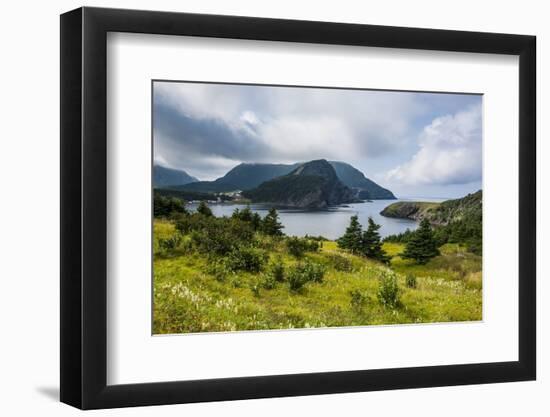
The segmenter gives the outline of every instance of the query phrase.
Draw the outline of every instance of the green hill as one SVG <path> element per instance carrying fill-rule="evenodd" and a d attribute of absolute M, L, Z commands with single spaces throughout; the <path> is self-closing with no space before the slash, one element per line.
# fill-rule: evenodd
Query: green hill
<path fill-rule="evenodd" d="M 198 179 L 186 173 L 185 171 L 168 168 L 158 165 L 153 165 L 153 186 L 156 188 L 161 188 L 186 184 L 196 182 L 198 181 Z"/>
<path fill-rule="evenodd" d="M 212 181 L 201 181 L 183 185 L 176 189 L 200 192 L 215 193 L 239 190 L 250 190 L 257 187 L 263 183 L 272 179 L 286 175 L 290 173 L 303 163 L 285 164 L 245 163 L 241 163 L 229 171 L 224 176 Z M 363 173 L 347 163 L 334 161 L 327 162 L 333 167 L 339 180 L 353 191 L 356 197 L 363 199 L 396 199 L 392 192 L 380 186 L 366 177 Z"/>
<path fill-rule="evenodd" d="M 384 208 L 380 214 L 387 217 L 402 218 L 406 218 L 414 220 L 419 220 L 426 218 L 434 225 L 445 225 L 465 219 L 475 219 L 481 222 L 482 214 L 482 190 L 477 191 L 477 192 L 458 199 L 448 200 L 440 203 L 412 201 L 405 201 L 393 203 Z"/>
<path fill-rule="evenodd" d="M 333 167 L 325 160 L 315 160 L 301 165 L 288 174 L 263 183 L 257 188 L 243 192 L 243 196 L 250 199 L 254 202 L 272 203 L 278 206 L 301 208 L 324 208 L 335 205 L 357 201 L 352 190 L 346 186 L 339 180 Z"/>
<path fill-rule="evenodd" d="M 363 173 L 351 165 L 343 162 L 332 161 L 328 162 L 333 166 L 338 177 L 343 184 L 357 191 L 357 197 L 361 199 L 369 199 L 373 200 L 378 199 L 394 199 L 396 198 L 391 191 L 382 187 L 366 177 Z"/>
<path fill-rule="evenodd" d="M 404 218 L 419 220 L 427 218 L 435 229 L 435 235 L 440 244 L 451 243 L 462 243 L 467 245 L 469 250 L 480 255 L 482 251 L 482 190 L 459 199 L 448 200 L 440 203 L 424 202 L 399 202 L 391 204 L 382 210 L 380 214 L 387 217 Z M 410 233 L 387 237 L 387 241 L 404 242 L 410 237 Z"/>

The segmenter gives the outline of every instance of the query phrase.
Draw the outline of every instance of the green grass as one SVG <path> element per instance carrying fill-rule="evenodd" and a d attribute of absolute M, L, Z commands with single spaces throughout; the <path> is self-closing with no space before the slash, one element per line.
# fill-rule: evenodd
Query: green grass
<path fill-rule="evenodd" d="M 407 212 L 411 211 L 414 207 L 414 211 L 420 213 L 426 213 L 433 212 L 440 207 L 440 203 L 430 202 L 416 202 L 402 201 L 400 202 L 392 203 L 383 209 L 384 215 L 391 217 L 408 217 L 403 215 L 403 211 Z"/>
<path fill-rule="evenodd" d="M 396 309 L 384 308 L 377 299 L 379 278 L 388 267 L 377 262 L 349 254 L 339 249 L 335 242 L 325 241 L 320 251 L 315 253 L 307 252 L 304 259 L 325 265 L 327 269 L 322 283 L 308 283 L 301 292 L 290 291 L 287 282 L 276 282 L 273 289 L 264 289 L 265 271 L 256 274 L 243 272 L 232 273 L 221 280 L 206 272 L 210 263 L 207 258 L 184 245 L 170 253 L 160 253 L 158 238 L 167 239 L 175 233 L 174 227 L 170 222 L 154 220 L 154 334 L 220 331 L 253 330 L 410 323 L 420 323 L 481 320 L 482 293 L 481 288 L 481 257 L 467 253 L 459 246 L 447 245 L 441 248 L 442 255 L 433 259 L 425 265 L 417 265 L 398 256 L 404 245 L 387 243 L 383 246 L 393 258 L 390 266 L 397 274 L 401 301 Z M 287 269 L 300 261 L 288 254 L 286 246 L 282 240 L 263 236 L 260 244 L 269 251 L 271 261 L 280 256 Z M 417 278 L 417 288 L 411 289 L 404 284 L 407 273 L 413 273 Z M 352 292 L 359 295 L 357 301 L 352 303 Z"/>

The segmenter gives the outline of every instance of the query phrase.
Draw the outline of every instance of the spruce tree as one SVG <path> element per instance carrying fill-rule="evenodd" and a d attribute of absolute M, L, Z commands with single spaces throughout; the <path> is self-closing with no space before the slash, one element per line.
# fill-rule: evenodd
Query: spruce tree
<path fill-rule="evenodd" d="M 264 218 L 262 222 L 262 230 L 265 234 L 273 236 L 282 236 L 283 234 L 282 230 L 284 226 L 279 222 L 278 214 L 275 208 L 271 208 L 268 213 Z"/>
<path fill-rule="evenodd" d="M 362 252 L 366 257 L 380 261 L 385 263 L 389 261 L 389 258 L 384 250 L 383 251 L 380 235 L 378 232 L 381 226 L 375 223 L 371 217 L 369 217 L 368 222 L 368 226 L 367 230 L 363 233 L 362 238 Z"/>
<path fill-rule="evenodd" d="M 256 212 L 255 211 L 252 215 L 251 224 L 253 229 L 255 230 L 259 230 L 261 226 L 262 220 L 260 215 Z"/>
<path fill-rule="evenodd" d="M 353 253 L 357 253 L 361 252 L 362 244 L 362 227 L 358 220 L 358 216 L 356 214 L 350 218 L 350 223 L 345 232 L 343 236 L 336 240 L 339 247 L 345 249 L 349 250 Z"/>
<path fill-rule="evenodd" d="M 209 217 L 213 216 L 213 214 L 211 210 L 208 206 L 204 201 L 201 201 L 197 209 L 197 212 L 207 217 Z"/>
<path fill-rule="evenodd" d="M 405 250 L 401 255 L 402 258 L 409 259 L 414 259 L 419 264 L 425 264 L 432 258 L 440 254 L 437 245 L 430 223 L 427 219 L 423 219 L 420 224 L 419 228 L 415 231 L 407 242 Z"/>

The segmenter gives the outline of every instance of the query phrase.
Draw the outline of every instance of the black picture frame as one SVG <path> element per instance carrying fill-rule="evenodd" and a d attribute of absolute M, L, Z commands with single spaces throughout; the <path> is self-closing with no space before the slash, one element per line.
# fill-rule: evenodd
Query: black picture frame
<path fill-rule="evenodd" d="M 84 7 L 61 15 L 61 310 L 61 401 L 82 409 L 89 409 L 321 394 L 534 380 L 536 376 L 536 48 L 536 38 L 531 36 L 289 20 L 145 11 L 93 8 Z M 121 32 L 346 45 L 515 55 L 519 57 L 519 316 L 519 361 L 506 362 L 264 376 L 107 386 L 107 284 L 107 180 L 106 41 L 108 32 Z"/>

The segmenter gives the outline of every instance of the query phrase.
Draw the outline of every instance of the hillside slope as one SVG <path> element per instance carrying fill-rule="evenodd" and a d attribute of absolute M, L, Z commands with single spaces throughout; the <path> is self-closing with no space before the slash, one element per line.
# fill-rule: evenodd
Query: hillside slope
<path fill-rule="evenodd" d="M 404 218 L 415 220 L 419 220 L 426 218 L 434 225 L 446 225 L 452 222 L 457 222 L 466 219 L 477 219 L 481 222 L 482 212 L 482 190 L 477 191 L 477 192 L 458 199 L 448 200 L 440 203 L 405 201 L 393 203 L 384 208 L 380 214 L 387 217 Z"/>
<path fill-rule="evenodd" d="M 301 208 L 324 208 L 344 203 L 350 203 L 356 201 L 353 191 L 342 183 L 338 178 L 334 169 L 326 160 L 315 160 L 301 165 L 288 174 L 262 183 L 259 187 L 243 192 L 243 196 L 250 199 L 254 202 L 272 203 L 278 206 Z"/>
<path fill-rule="evenodd" d="M 338 177 L 345 185 L 357 191 L 357 197 L 361 199 L 396 199 L 393 193 L 389 190 L 382 187 L 373 181 L 365 177 L 363 173 L 351 165 L 343 162 L 332 161 L 328 162 L 333 166 Z"/>
<path fill-rule="evenodd" d="M 287 164 L 245 163 L 241 163 L 229 171 L 224 176 L 212 181 L 201 181 L 186 185 L 178 188 L 190 191 L 215 193 L 239 190 L 250 190 L 267 181 L 289 174 L 303 163 Z M 335 170 L 337 176 L 342 183 L 354 191 L 355 196 L 361 199 L 396 199 L 391 191 L 380 186 L 371 180 L 365 177 L 363 173 L 349 164 L 343 162 L 331 161 L 327 161 Z"/>
<path fill-rule="evenodd" d="M 459 199 L 449 200 L 439 203 L 411 202 L 400 202 L 391 204 L 382 211 L 382 215 L 389 217 L 407 218 L 417 220 L 427 218 L 434 227 L 434 235 L 439 244 L 450 243 L 464 244 L 470 252 L 481 255 L 483 250 L 482 239 L 483 232 L 482 217 L 482 190 Z M 387 241 L 404 242 L 412 235 L 408 231 L 399 235 L 386 237 Z"/>
<path fill-rule="evenodd" d="M 168 168 L 158 165 L 153 165 L 153 186 L 156 188 L 161 188 L 165 187 L 182 185 L 190 183 L 197 182 L 198 179 L 188 174 L 185 171 Z"/>

